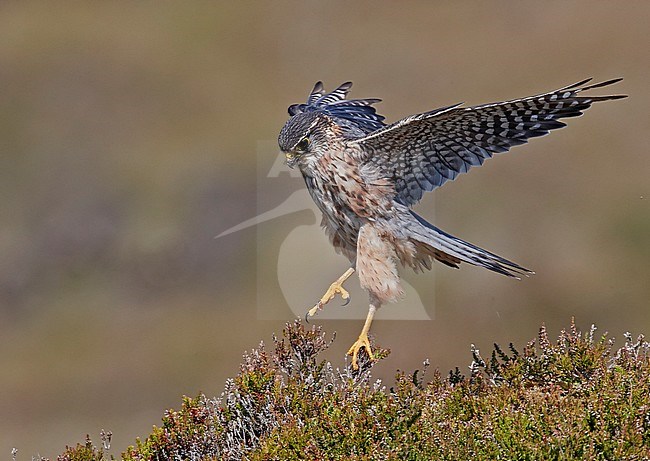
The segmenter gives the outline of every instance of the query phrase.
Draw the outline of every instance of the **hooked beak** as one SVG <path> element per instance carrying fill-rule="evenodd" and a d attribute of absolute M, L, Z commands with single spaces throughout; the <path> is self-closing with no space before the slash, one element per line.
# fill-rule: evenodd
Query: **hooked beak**
<path fill-rule="evenodd" d="M 286 163 L 288 167 L 293 169 L 293 168 L 295 165 L 297 160 L 295 155 L 293 153 L 289 152 L 288 151 L 285 155 Z"/>

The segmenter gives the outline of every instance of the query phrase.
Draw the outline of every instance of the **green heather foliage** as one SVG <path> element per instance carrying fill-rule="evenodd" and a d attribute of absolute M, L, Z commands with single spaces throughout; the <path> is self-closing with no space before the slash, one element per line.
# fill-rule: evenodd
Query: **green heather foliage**
<path fill-rule="evenodd" d="M 103 461 L 107 460 L 104 451 L 110 448 L 111 432 L 105 432 L 103 429 L 100 434 L 100 437 L 102 441 L 102 448 L 100 449 L 94 446 L 89 436 L 86 436 L 86 440 L 84 445 L 78 444 L 74 447 L 67 447 L 63 454 L 62 454 L 57 457 L 57 461 Z M 33 460 L 38 459 L 43 460 L 43 458 L 33 457 Z M 14 461 L 16 458 L 14 452 Z"/>
<path fill-rule="evenodd" d="M 306 328 L 298 321 L 286 326 L 281 339 L 275 338 L 271 352 L 262 345 L 245 356 L 238 376 L 228 382 L 220 400 L 205 397 L 185 398 L 180 411 L 167 410 L 161 427 L 155 427 L 151 435 L 123 453 L 123 460 L 193 459 L 308 460 L 341 459 L 352 460 L 576 460 L 650 459 L 650 346 L 641 336 L 635 340 L 628 334 L 624 346 L 613 353 L 611 341 L 604 335 L 595 339 L 595 327 L 585 334 L 578 333 L 574 323 L 552 344 L 543 326 L 537 338 L 519 351 L 511 344 L 506 352 L 496 344 L 490 358 L 485 361 L 473 346 L 469 377 L 456 370 L 447 376 L 429 370 L 426 361 L 422 371 L 397 375 L 395 386 L 388 389 L 370 375 L 372 364 L 362 359 L 360 371 L 336 368 L 317 356 L 331 344 L 319 327 Z M 67 449 L 61 460 L 102 460 L 104 453 L 88 443 Z"/>

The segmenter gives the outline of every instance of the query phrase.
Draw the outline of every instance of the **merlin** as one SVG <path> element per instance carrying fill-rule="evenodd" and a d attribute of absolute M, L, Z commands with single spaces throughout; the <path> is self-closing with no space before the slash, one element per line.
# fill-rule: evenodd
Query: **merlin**
<path fill-rule="evenodd" d="M 361 287 L 369 293 L 369 309 L 365 323 L 357 340 L 348 351 L 354 368 L 358 369 L 358 354 L 362 348 L 373 359 L 368 333 L 375 313 L 383 304 L 396 301 L 403 294 L 398 273 L 398 266 L 409 267 L 417 271 L 431 269 L 433 259 L 456 269 L 463 262 L 482 267 L 511 278 L 533 273 L 522 266 L 447 233 L 428 222 L 411 209 L 422 197 L 424 192 L 431 191 L 494 156 L 565 125 L 560 119 L 579 116 L 595 102 L 624 98 L 627 95 L 587 96 L 582 92 L 616 83 L 620 78 L 586 86 L 591 78 L 550 92 L 519 99 L 470 107 L 457 104 L 410 116 L 388 125 L 373 106 L 380 99 L 345 99 L 353 83 L 347 82 L 327 94 L 321 82 L 316 83 L 305 104 L 292 104 L 288 109 L 290 117 L 280 132 L 279 145 L 290 168 L 298 167 L 312 198 L 322 213 L 322 224 L 334 248 L 349 260 L 350 266 L 327 290 L 315 306 L 308 311 L 306 317 L 312 316 L 338 294 L 348 303 L 350 296 L 342 284 L 357 271 Z"/>

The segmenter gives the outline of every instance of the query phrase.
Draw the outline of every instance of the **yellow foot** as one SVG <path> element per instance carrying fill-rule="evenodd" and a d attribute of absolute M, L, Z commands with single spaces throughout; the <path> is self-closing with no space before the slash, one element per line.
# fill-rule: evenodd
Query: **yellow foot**
<path fill-rule="evenodd" d="M 357 370 L 359 368 L 358 361 L 358 354 L 361 349 L 365 348 L 370 360 L 375 360 L 372 353 L 371 346 L 367 334 L 362 333 L 354 344 L 350 348 L 347 353 L 347 355 L 352 355 L 352 363 L 353 369 Z"/>
<path fill-rule="evenodd" d="M 331 284 L 326 292 L 314 307 L 313 307 L 307 312 L 306 319 L 316 314 L 323 306 L 329 302 L 339 293 L 345 302 L 344 306 L 348 304 L 350 300 L 350 296 L 347 290 L 342 287 L 343 283 L 347 277 L 342 280 L 340 279 Z"/>

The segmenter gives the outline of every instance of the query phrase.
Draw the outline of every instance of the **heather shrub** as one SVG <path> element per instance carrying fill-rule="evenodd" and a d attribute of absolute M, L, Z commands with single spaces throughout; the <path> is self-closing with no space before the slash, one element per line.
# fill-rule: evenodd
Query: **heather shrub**
<path fill-rule="evenodd" d="M 462 374 L 458 368 L 444 376 L 424 362 L 422 370 L 397 374 L 395 385 L 389 388 L 371 377 L 372 363 L 363 357 L 358 372 L 349 367 L 338 368 L 318 357 L 333 341 L 318 327 L 306 328 L 300 321 L 290 322 L 269 349 L 263 344 L 244 356 L 239 375 L 228 381 L 220 398 L 185 397 L 179 410 L 167 410 L 160 425 L 144 440 L 138 440 L 122 454 L 123 460 L 204 459 L 291 460 L 306 459 L 409 460 L 495 460 L 650 459 L 650 346 L 642 336 L 634 339 L 628 334 L 624 345 L 615 351 L 606 335 L 596 336 L 595 326 L 582 335 L 573 323 L 552 342 L 543 326 L 536 339 L 519 350 L 512 344 L 505 350 L 496 344 L 487 361 L 472 345 L 469 374 Z M 88 442 L 66 450 L 61 460 L 103 460 L 104 453 Z M 380 359 L 389 353 L 379 349 Z"/>

